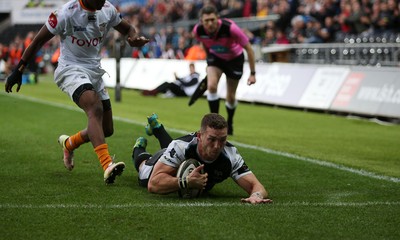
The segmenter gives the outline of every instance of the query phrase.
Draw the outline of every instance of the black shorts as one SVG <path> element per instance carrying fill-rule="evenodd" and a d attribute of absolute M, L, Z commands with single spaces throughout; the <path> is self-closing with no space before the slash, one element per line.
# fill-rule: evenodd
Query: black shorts
<path fill-rule="evenodd" d="M 234 59 L 228 61 L 220 58 L 210 53 L 207 56 L 207 65 L 217 67 L 222 70 L 225 75 L 229 78 L 236 80 L 240 80 L 243 74 L 244 59 L 244 55 L 243 53 Z"/>
<path fill-rule="evenodd" d="M 83 93 L 84 92 L 88 90 L 93 91 L 95 91 L 93 85 L 89 84 L 83 84 L 75 90 L 72 97 L 74 102 L 79 106 L 79 100 L 81 96 Z M 107 100 L 102 100 L 103 110 L 104 112 L 107 111 L 111 110 L 111 103 L 110 99 L 105 99 Z"/>

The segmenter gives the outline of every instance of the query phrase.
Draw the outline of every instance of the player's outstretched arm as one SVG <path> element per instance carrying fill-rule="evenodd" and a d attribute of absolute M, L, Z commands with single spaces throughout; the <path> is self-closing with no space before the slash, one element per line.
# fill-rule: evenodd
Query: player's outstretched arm
<path fill-rule="evenodd" d="M 242 177 L 237 180 L 237 184 L 243 188 L 249 195 L 249 197 L 240 199 L 242 200 L 240 201 L 244 203 L 259 204 L 270 203 L 274 202 L 272 200 L 268 198 L 268 193 L 263 186 L 258 180 L 255 175 L 252 173 L 246 175 Z"/>
<path fill-rule="evenodd" d="M 123 35 L 127 37 L 126 40 L 131 47 L 140 47 L 144 45 L 149 42 L 149 39 L 146 38 L 137 34 L 137 32 L 133 26 L 128 23 L 125 19 L 121 19 L 123 20 L 116 26 L 114 28 Z"/>

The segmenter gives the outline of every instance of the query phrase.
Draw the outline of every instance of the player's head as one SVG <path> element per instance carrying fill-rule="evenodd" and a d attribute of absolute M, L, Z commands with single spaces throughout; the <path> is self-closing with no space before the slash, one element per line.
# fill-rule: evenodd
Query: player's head
<path fill-rule="evenodd" d="M 216 113 L 211 113 L 204 115 L 201 122 L 201 131 L 205 131 L 207 127 L 220 130 L 221 129 L 227 128 L 227 122 L 224 117 Z"/>
<path fill-rule="evenodd" d="M 212 5 L 208 5 L 204 7 L 203 7 L 200 12 L 200 21 L 203 26 L 208 33 L 214 33 L 217 31 L 218 27 L 218 12 L 216 8 Z"/>
<path fill-rule="evenodd" d="M 82 0 L 85 6 L 90 9 L 97 10 L 101 10 L 105 3 L 105 0 Z"/>
<path fill-rule="evenodd" d="M 197 135 L 198 139 L 198 150 L 201 158 L 211 161 L 215 161 L 222 151 L 226 143 L 227 139 L 227 127 L 228 125 L 225 119 L 220 115 L 216 113 L 209 113 L 204 116 L 201 122 L 201 126 L 200 130 Z"/>

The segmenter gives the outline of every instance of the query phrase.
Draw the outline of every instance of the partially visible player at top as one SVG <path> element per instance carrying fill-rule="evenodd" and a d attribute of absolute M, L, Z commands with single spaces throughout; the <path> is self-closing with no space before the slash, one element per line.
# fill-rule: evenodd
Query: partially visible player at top
<path fill-rule="evenodd" d="M 20 89 L 23 71 L 29 61 L 44 44 L 56 35 L 60 35 L 60 56 L 58 60 L 58 66 L 54 73 L 54 80 L 58 87 L 64 92 L 86 113 L 88 121 L 87 127 L 71 136 L 61 135 L 58 140 L 64 152 L 63 160 L 65 167 L 69 170 L 74 169 L 73 151 L 84 143 L 91 142 L 104 171 L 104 180 L 107 185 L 114 182 L 116 176 L 121 175 L 125 167 L 124 162 L 114 162 L 109 152 L 105 139 L 114 133 L 110 98 L 101 76 L 106 72 L 100 67 L 100 51 L 109 30 L 113 28 L 126 37 L 126 41 L 133 47 L 140 47 L 150 41 L 146 38 L 138 36 L 136 30 L 126 20 L 122 19 L 120 14 L 110 2 L 103 0 L 71 0 L 65 4 L 58 10 L 51 13 L 46 23 L 40 30 L 29 46 L 24 52 L 18 65 L 6 80 L 5 92 L 12 92 L 13 85 L 17 84 L 17 93 Z"/>
<path fill-rule="evenodd" d="M 207 5 L 200 10 L 200 23 L 196 24 L 193 29 L 193 33 L 196 39 L 202 43 L 207 53 L 207 62 L 206 77 L 192 96 L 189 105 L 193 104 L 195 100 L 202 96 L 205 91 L 208 90 L 207 100 L 208 100 L 210 112 L 215 113 L 219 113 L 219 97 L 217 93 L 218 83 L 223 73 L 226 75 L 227 85 L 227 89 L 225 105 L 227 112 L 228 134 L 233 136 L 233 119 L 235 112 L 238 103 L 236 99 L 236 91 L 239 81 L 243 75 L 244 57 L 243 49 L 246 50 L 250 69 L 250 75 L 247 81 L 248 85 L 256 83 L 255 72 L 255 61 L 254 52 L 248 38 L 240 28 L 231 20 L 223 18 L 219 18 L 217 10 L 213 5 Z"/>

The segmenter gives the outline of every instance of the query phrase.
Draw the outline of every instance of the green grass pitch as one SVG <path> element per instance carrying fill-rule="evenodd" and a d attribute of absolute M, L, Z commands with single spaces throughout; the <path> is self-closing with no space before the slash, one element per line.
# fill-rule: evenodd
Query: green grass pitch
<path fill-rule="evenodd" d="M 113 186 L 105 186 L 103 182 L 103 172 L 90 144 L 82 145 L 75 153 L 75 169 L 71 172 L 65 170 L 61 158 L 62 154 L 56 140 L 60 134 L 72 134 L 86 126 L 86 116 L 53 84 L 51 76 L 42 75 L 38 85 L 23 85 L 19 93 L 0 93 L 0 154 L 1 158 L 0 179 L 0 208 L 1 214 L 0 239 L 400 239 L 400 125 L 385 126 L 364 120 L 357 120 L 331 115 L 240 103 L 235 116 L 235 135 L 229 138 L 236 145 L 249 166 L 269 191 L 274 204 L 253 206 L 240 203 L 240 198 L 247 196 L 230 178 L 215 187 L 208 196 L 197 199 L 183 200 L 172 194 L 162 196 L 151 194 L 137 185 L 137 174 L 131 161 L 131 149 L 136 138 L 145 135 L 146 116 L 156 112 L 173 137 L 197 130 L 201 116 L 209 111 L 206 99 L 201 99 L 191 107 L 187 106 L 188 98 L 165 99 L 160 97 L 142 97 L 138 91 L 126 90 L 122 91 L 122 102 L 114 102 L 114 90 L 110 89 L 115 120 L 115 134 L 107 140 L 111 154 L 128 165 L 126 170 Z M 159 145 L 154 137 L 149 137 L 148 150 L 155 151 Z M 222 100 L 220 113 L 226 116 Z M 0 87 L 4 89 L 4 83 L 0 83 Z"/>

